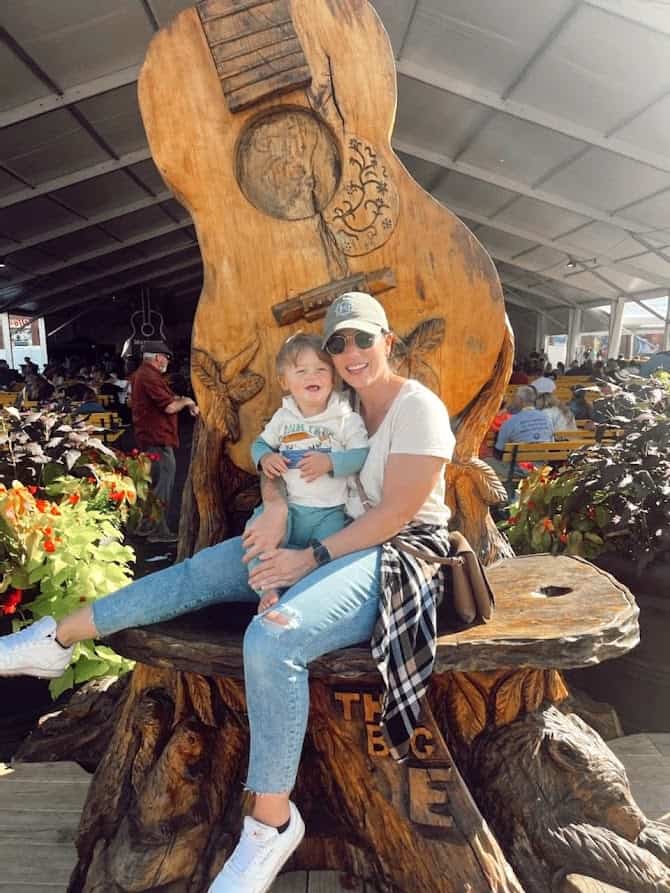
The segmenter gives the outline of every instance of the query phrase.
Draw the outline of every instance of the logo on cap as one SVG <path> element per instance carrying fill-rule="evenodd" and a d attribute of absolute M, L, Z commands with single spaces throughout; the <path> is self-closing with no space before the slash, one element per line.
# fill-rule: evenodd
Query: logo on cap
<path fill-rule="evenodd" d="M 350 300 L 344 299 L 337 304 L 335 308 L 335 312 L 337 316 L 344 316 L 350 314 L 353 310 L 353 306 Z"/>

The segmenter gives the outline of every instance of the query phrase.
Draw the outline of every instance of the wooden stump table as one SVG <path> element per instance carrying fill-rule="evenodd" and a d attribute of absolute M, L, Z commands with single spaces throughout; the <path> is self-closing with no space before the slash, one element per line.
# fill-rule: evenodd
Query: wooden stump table
<path fill-rule="evenodd" d="M 670 841 L 639 812 L 631 797 L 623 769 L 597 735 L 576 717 L 564 715 L 555 706 L 567 695 L 560 669 L 592 664 L 623 654 L 637 643 L 637 609 L 631 594 L 610 576 L 584 561 L 563 557 L 535 556 L 503 560 L 489 570 L 498 606 L 492 623 L 440 635 L 435 671 L 420 728 L 413 739 L 412 758 L 400 766 L 390 758 L 377 724 L 381 686 L 366 644 L 332 653 L 311 665 L 310 718 L 295 797 L 306 821 L 307 837 L 286 869 L 334 869 L 369 880 L 383 890 L 407 893 L 563 890 L 563 878 L 578 873 L 634 891 L 670 890 Z M 204 891 L 238 839 L 243 811 L 248 735 L 242 680 L 242 632 L 251 615 L 249 608 L 219 606 L 167 623 L 120 633 L 109 639 L 115 650 L 138 661 L 116 731 L 92 784 L 78 837 L 79 860 L 70 891 Z"/>

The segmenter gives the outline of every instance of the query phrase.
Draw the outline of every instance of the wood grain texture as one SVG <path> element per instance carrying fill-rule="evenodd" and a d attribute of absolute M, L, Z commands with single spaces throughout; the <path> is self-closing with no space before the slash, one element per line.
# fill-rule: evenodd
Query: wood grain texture
<path fill-rule="evenodd" d="M 486 571 L 496 596 L 497 609 L 491 622 L 439 635 L 435 672 L 472 672 L 517 667 L 552 669 L 585 666 L 621 655 L 635 646 L 638 640 L 638 609 L 629 591 L 608 574 L 583 560 L 564 556 L 535 555 L 501 561 Z M 242 678 L 241 632 L 250 618 L 249 608 L 222 606 L 165 623 L 120 632 L 109 638 L 110 644 L 123 655 L 152 665 L 237 678 Z M 354 647 L 328 654 L 309 665 L 313 678 L 340 679 L 377 677 L 368 647 Z M 572 590 L 559 597 L 546 597 L 539 590 L 552 585 Z"/>
<path fill-rule="evenodd" d="M 108 751 L 94 777 L 80 827 L 78 845 L 80 860 L 70 886 L 71 893 L 147 891 L 172 884 L 175 890 L 204 891 L 229 854 L 236 841 L 245 808 L 243 787 L 248 748 L 248 726 L 241 686 L 235 682 L 138 666 L 133 676 L 132 687 Z M 285 870 L 338 870 L 386 890 L 433 893 L 437 877 L 444 893 L 460 893 L 469 883 L 472 893 L 523 893 L 494 838 L 483 821 L 447 749 L 428 706 L 412 763 L 400 767 L 382 749 L 368 746 L 379 691 L 358 690 L 359 699 L 370 698 L 346 711 L 332 688 L 317 682 L 312 685 L 310 723 L 304 749 L 302 771 L 293 795 L 306 821 L 307 836 Z"/>
<path fill-rule="evenodd" d="M 487 728 L 467 751 L 468 774 L 475 798 L 514 866 L 526 891 L 571 890 L 560 883 L 565 876 L 575 874 L 633 893 L 650 893 L 670 889 L 670 831 L 655 824 L 652 839 L 646 837 L 647 820 L 633 799 L 625 770 L 599 736 L 576 716 L 565 716 L 552 706 L 547 706 L 499 729 Z M 575 889 L 601 892 L 599 886 L 582 886 Z"/>
<path fill-rule="evenodd" d="M 261 2 L 225 2 L 221 0 L 203 0 L 197 8 L 229 109 L 232 113 L 239 112 L 261 101 L 307 86 L 311 83 L 311 72 L 292 23 L 289 0 L 265 0 Z"/>
<path fill-rule="evenodd" d="M 252 472 L 248 447 L 281 400 L 272 365 L 280 343 L 299 328 L 318 331 L 319 322 L 300 319 L 280 328 L 272 314 L 272 307 L 338 280 L 383 269 L 392 270 L 398 285 L 381 296 L 393 328 L 404 336 L 432 318 L 442 320 L 444 338 L 420 357 L 403 358 L 406 370 L 420 368 L 453 415 L 466 412 L 457 434 L 456 462 L 465 466 L 456 512 L 477 504 L 477 519 L 470 523 L 487 558 L 506 553 L 504 541 L 488 521 L 488 504 L 481 502 L 481 470 L 470 467 L 491 417 L 497 410 L 512 357 L 501 288 L 491 259 L 463 224 L 412 181 L 392 151 L 390 141 L 396 102 L 395 68 L 389 41 L 371 5 L 363 0 L 291 0 L 289 23 L 270 17 L 268 32 L 213 38 L 210 29 L 228 26 L 232 13 L 250 14 L 249 4 L 209 3 L 200 7 L 206 18 L 207 36 L 196 10 L 186 10 L 152 40 L 139 80 L 140 106 L 153 157 L 166 182 L 194 217 L 206 273 L 193 330 L 193 346 L 224 363 L 234 345 L 239 350 L 260 337 L 262 347 L 247 367 L 266 381 L 265 389 L 239 406 L 239 440 L 226 440 L 224 449 L 236 467 Z M 303 49 L 312 78 L 311 84 L 233 115 L 222 96 L 216 63 L 252 64 L 247 54 L 270 50 L 289 36 L 291 26 Z M 332 193 L 335 162 L 312 152 L 312 137 L 288 126 L 256 151 L 256 185 L 267 197 L 254 205 L 238 181 L 240 166 L 239 147 L 264 115 L 311 115 L 336 149 L 341 173 Z M 194 385 L 206 426 L 215 424 L 215 396 L 197 378 Z M 276 186 L 280 207 L 298 203 L 297 219 L 272 213 L 268 197 Z M 221 527 L 202 510 L 199 519 L 204 531 Z M 204 506 L 209 498 L 195 489 L 195 499 Z M 263 35 L 271 35 L 271 47 L 262 47 Z M 202 482 L 212 476 L 196 472 Z M 225 515 L 225 503 L 215 511 Z"/>

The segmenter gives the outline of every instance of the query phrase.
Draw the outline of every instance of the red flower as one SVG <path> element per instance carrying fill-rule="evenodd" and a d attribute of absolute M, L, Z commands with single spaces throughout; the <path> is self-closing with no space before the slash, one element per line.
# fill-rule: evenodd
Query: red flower
<path fill-rule="evenodd" d="M 518 520 L 518 515 L 513 515 L 515 516 L 510 516 L 509 520 L 508 518 L 508 523 L 513 526 L 517 524 Z"/>
<path fill-rule="evenodd" d="M 155 453 L 147 453 L 148 458 L 152 461 L 158 461 L 160 458 L 159 454 Z"/>
<path fill-rule="evenodd" d="M 116 491 L 110 493 L 110 499 L 117 503 L 121 503 L 125 497 L 125 491 Z"/>
<path fill-rule="evenodd" d="M 23 591 L 19 589 L 15 589 L 7 595 L 2 605 L 0 605 L 0 612 L 6 615 L 8 615 L 16 613 L 17 606 L 20 604 L 23 598 Z"/>
<path fill-rule="evenodd" d="M 38 487 L 33 485 L 29 485 L 27 488 L 31 495 L 35 495 L 38 491 Z"/>
<path fill-rule="evenodd" d="M 51 515 L 57 516 L 61 514 L 61 513 L 57 506 L 53 505 L 50 511 Z"/>
<path fill-rule="evenodd" d="M 546 531 L 550 531 L 554 529 L 553 521 L 549 518 L 544 518 L 543 520 L 543 524 L 544 528 Z"/>
<path fill-rule="evenodd" d="M 48 537 L 51 537 L 52 533 L 52 528 L 48 526 L 44 528 L 43 529 L 43 534 Z"/>
<path fill-rule="evenodd" d="M 35 503 L 37 508 L 39 512 L 44 513 L 47 509 L 49 505 L 48 501 L 43 499 L 39 499 L 35 501 Z"/>
<path fill-rule="evenodd" d="M 134 458 L 138 456 L 139 454 L 139 450 L 136 448 L 135 448 L 130 451 L 130 456 Z"/>
<path fill-rule="evenodd" d="M 68 502 L 73 505 L 75 505 L 79 502 L 80 498 L 80 494 L 76 492 L 73 492 L 68 498 Z"/>
<path fill-rule="evenodd" d="M 53 553 L 56 549 L 55 543 L 50 539 L 45 539 L 43 546 L 45 551 L 49 553 Z"/>

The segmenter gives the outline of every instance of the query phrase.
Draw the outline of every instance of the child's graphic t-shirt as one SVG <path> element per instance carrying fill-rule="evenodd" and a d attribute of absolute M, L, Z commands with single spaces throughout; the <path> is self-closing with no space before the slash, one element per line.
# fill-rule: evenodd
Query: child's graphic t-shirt
<path fill-rule="evenodd" d="M 347 478 L 323 475 L 315 481 L 309 483 L 302 479 L 297 464 L 307 452 L 318 451 L 329 453 L 368 447 L 368 441 L 366 429 L 362 419 L 351 407 L 348 401 L 342 394 L 333 392 L 325 410 L 319 414 L 305 419 L 292 396 L 285 397 L 280 408 L 273 416 L 261 434 L 260 439 L 279 452 L 288 464 L 290 470 L 283 475 L 287 488 L 288 502 L 301 505 L 315 507 L 327 507 L 345 504 L 347 494 Z"/>

